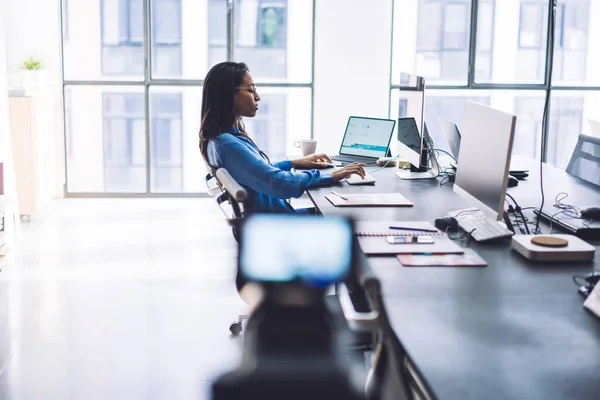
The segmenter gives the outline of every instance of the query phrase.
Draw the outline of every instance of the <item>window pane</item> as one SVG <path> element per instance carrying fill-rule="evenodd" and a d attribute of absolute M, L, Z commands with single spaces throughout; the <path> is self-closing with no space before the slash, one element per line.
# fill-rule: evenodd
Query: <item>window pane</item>
<path fill-rule="evenodd" d="M 311 126 L 311 90 L 304 88 L 259 88 L 258 91 L 261 97 L 260 108 L 255 118 L 243 120 L 247 131 L 261 150 L 265 152 L 273 162 L 284 159 L 289 155 L 298 154 L 299 150 L 293 146 L 294 141 L 310 138 Z"/>
<path fill-rule="evenodd" d="M 443 39 L 444 45 L 444 49 L 449 50 L 464 50 L 468 47 L 469 23 L 469 15 L 467 14 L 468 8 L 465 4 L 447 4 L 445 8 L 444 19 L 444 35 Z"/>
<path fill-rule="evenodd" d="M 151 192 L 167 193 L 188 192 L 195 193 L 207 191 L 204 178 L 206 171 L 198 146 L 202 95 L 202 87 L 150 87 L 150 106 Z"/>
<path fill-rule="evenodd" d="M 146 193 L 146 146 L 145 137 L 143 88 L 106 86 L 66 86 L 65 91 L 65 105 L 69 108 L 66 113 L 69 117 L 66 122 L 67 137 L 67 192 L 72 193 Z"/>
<path fill-rule="evenodd" d="M 428 84 L 467 84 L 468 66 L 471 0 L 404 0 L 394 6 L 392 49 L 392 84 L 399 84 L 400 72 L 411 72 L 428 78 Z"/>
<path fill-rule="evenodd" d="M 143 49 L 143 13 L 142 0 L 78 0 L 63 2 L 64 12 L 68 17 L 68 33 L 63 31 L 63 45 L 65 76 L 65 80 L 142 80 L 144 60 Z"/>
<path fill-rule="evenodd" d="M 600 3 L 587 0 L 571 0 L 569 1 L 560 1 L 557 10 L 557 16 L 553 79 L 553 85 L 589 85 L 593 86 L 600 85 L 600 76 L 597 72 L 600 68 L 600 60 L 596 55 L 600 46 L 600 26 L 589 22 L 594 21 L 600 21 Z"/>
<path fill-rule="evenodd" d="M 475 81 L 479 83 L 485 82 L 498 83 L 540 83 L 544 82 L 547 29 L 547 1 L 528 0 L 506 1 L 495 2 L 487 0 L 481 1 L 478 11 L 478 39 L 476 55 L 476 66 Z"/>
<path fill-rule="evenodd" d="M 544 91 L 475 90 L 435 90 L 431 89 L 425 91 L 425 120 L 430 134 L 436 145 L 446 150 L 449 148 L 447 140 L 442 132 L 438 128 L 436 119 L 437 115 L 453 122 L 461 127 L 463 122 L 465 101 L 470 100 L 493 107 L 505 112 L 514 113 L 517 117 L 517 123 L 513 148 L 513 155 L 521 155 L 529 157 L 539 157 L 542 113 L 543 113 Z M 392 113 L 389 118 L 396 118 L 394 111 L 397 104 L 401 104 L 400 91 L 394 88 L 391 92 L 391 107 Z M 486 132 L 481 132 L 484 141 Z"/>
<path fill-rule="evenodd" d="M 235 60 L 245 62 L 249 67 L 254 79 L 258 82 L 286 82 L 309 83 L 312 79 L 312 30 L 313 14 L 312 1 L 298 0 L 236 0 L 234 51 Z"/>
<path fill-rule="evenodd" d="M 417 51 L 421 52 L 428 51 L 438 51 L 441 49 L 442 37 L 442 30 L 441 32 L 443 9 L 442 4 L 438 2 L 434 2 L 428 3 L 420 2 L 418 10 L 418 27 L 427 27 L 427 29 L 419 29 L 417 33 Z"/>
<path fill-rule="evenodd" d="M 555 90 L 552 95 L 550 116 L 551 120 L 549 128 L 547 162 L 561 169 L 565 169 L 568 163 L 577 140 L 578 135 L 581 133 L 598 136 L 591 129 L 589 119 L 600 121 L 600 113 L 597 106 L 600 102 L 600 92 L 596 91 L 561 91 Z"/>
<path fill-rule="evenodd" d="M 196 193 L 207 191 L 204 179 L 206 168 L 198 148 L 198 140 L 202 94 L 202 87 L 151 87 L 150 98 L 151 131 L 150 135 L 151 145 L 151 173 L 152 191 L 163 193 L 188 192 Z M 265 152 L 273 162 L 284 159 L 289 155 L 298 154 L 298 149 L 293 146 L 294 141 L 310 138 L 311 122 L 311 90 L 303 88 L 257 88 L 261 97 L 260 108 L 255 118 L 244 119 L 246 130 L 261 150 Z"/>
<path fill-rule="evenodd" d="M 151 0 L 151 74 L 154 79 L 166 78 L 171 79 L 203 79 L 212 65 L 226 60 L 226 46 L 227 2 L 223 0 Z"/>

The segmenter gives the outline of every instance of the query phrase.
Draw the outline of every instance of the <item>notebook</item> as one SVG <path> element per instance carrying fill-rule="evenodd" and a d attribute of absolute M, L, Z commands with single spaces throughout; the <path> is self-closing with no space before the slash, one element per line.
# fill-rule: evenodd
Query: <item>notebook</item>
<path fill-rule="evenodd" d="M 412 207 L 414 204 L 399 193 L 364 194 L 347 194 L 332 194 L 324 196 L 335 206 L 340 207 L 375 206 L 389 206 Z"/>
<path fill-rule="evenodd" d="M 394 221 L 389 222 L 375 221 L 358 221 L 355 228 L 359 244 L 363 252 L 370 255 L 425 254 L 463 254 L 464 250 L 450 239 L 445 233 L 438 230 L 430 223 L 426 221 L 412 221 L 408 222 Z M 420 244 L 391 244 L 387 241 L 388 236 L 431 236 L 434 242 L 430 244 L 418 243 Z M 422 230 L 430 230 L 435 232 L 426 232 L 415 230 L 395 230 L 388 228 L 391 226 L 400 226 L 408 228 L 414 228 Z"/>
<path fill-rule="evenodd" d="M 483 259 L 472 249 L 464 249 L 464 254 L 432 254 L 428 255 L 424 254 L 402 254 L 397 256 L 398 259 L 403 266 L 483 266 L 487 266 L 487 262 Z"/>

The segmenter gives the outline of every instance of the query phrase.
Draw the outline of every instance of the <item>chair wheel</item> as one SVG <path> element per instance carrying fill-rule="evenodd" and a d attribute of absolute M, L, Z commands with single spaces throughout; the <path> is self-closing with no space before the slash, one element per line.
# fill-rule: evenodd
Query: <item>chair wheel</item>
<path fill-rule="evenodd" d="M 230 331 L 233 336 L 238 336 L 242 331 L 242 326 L 241 322 L 235 322 L 231 324 L 229 328 Z"/>

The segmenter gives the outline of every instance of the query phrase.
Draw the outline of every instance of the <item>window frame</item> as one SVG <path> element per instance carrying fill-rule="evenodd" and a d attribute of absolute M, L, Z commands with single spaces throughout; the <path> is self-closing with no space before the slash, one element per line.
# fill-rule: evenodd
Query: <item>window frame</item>
<path fill-rule="evenodd" d="M 121 74 L 104 72 L 104 62 L 100 65 L 102 71 L 100 78 L 89 80 L 76 78 L 70 80 L 65 78 L 65 62 L 64 45 L 69 39 L 69 27 L 66 15 L 69 11 L 67 0 L 59 0 L 61 9 L 60 28 L 61 64 L 62 92 L 64 96 L 72 86 L 115 86 L 143 88 L 144 104 L 144 118 L 146 149 L 146 173 L 145 192 L 118 193 L 119 196 L 132 197 L 202 197 L 208 195 L 203 188 L 200 192 L 187 192 L 167 193 L 154 191 L 151 168 L 155 161 L 152 145 L 152 116 L 150 112 L 150 97 L 156 95 L 150 88 L 172 86 L 176 88 L 199 87 L 203 86 L 203 78 L 187 79 L 180 76 L 174 78 L 152 77 L 153 46 L 166 47 L 181 46 L 184 40 L 183 29 L 184 10 L 179 7 L 178 17 L 182 34 L 172 43 L 164 43 L 154 30 L 157 22 L 153 9 L 155 5 L 152 0 L 142 0 L 143 14 L 143 42 L 136 41 L 131 31 L 130 17 L 131 11 L 131 0 L 120 0 L 115 2 L 117 10 L 122 10 L 124 21 L 117 25 L 117 34 L 112 43 L 106 33 L 107 27 L 106 12 L 113 12 L 105 9 L 105 0 L 99 0 L 100 35 L 99 42 L 101 52 L 108 48 L 122 46 L 140 48 L 144 55 L 143 76 L 120 79 Z M 314 134 L 314 87 L 315 53 L 315 24 L 316 0 L 303 0 L 311 2 L 311 12 L 305 22 L 311 24 L 311 47 L 310 78 L 298 82 L 270 79 L 266 82 L 257 81 L 261 87 L 280 88 L 303 88 L 310 91 L 310 139 Z M 235 38 L 232 28 L 235 20 L 236 0 L 230 3 L 226 0 L 208 0 L 207 9 L 221 2 L 227 11 L 224 18 L 218 22 L 226 27 L 226 38 L 224 43 L 207 40 L 208 49 L 219 48 L 226 48 L 226 60 L 233 61 Z M 63 124 L 65 155 L 65 197 L 112 197 L 116 193 L 100 192 L 77 192 L 69 189 L 69 157 L 65 151 L 72 150 L 69 145 L 74 134 Z M 281 35 L 281 46 L 254 46 L 264 48 L 287 47 L 289 10 L 288 0 L 259 0 L 258 7 L 265 7 L 271 4 L 284 4 L 285 29 Z M 257 37 L 257 45 L 261 43 L 259 36 L 263 31 L 263 27 L 257 22 L 255 29 Z M 181 162 L 184 166 L 184 137 L 182 133 Z M 126 129 L 128 137 L 132 135 L 133 129 L 128 121 Z M 181 118 L 182 132 L 185 126 L 185 117 L 182 110 Z M 63 101 L 63 122 L 67 116 L 66 106 Z M 105 117 L 103 109 L 100 116 L 104 124 Z M 101 133 L 103 140 L 105 133 L 102 127 Z M 105 93 L 117 94 L 109 90 Z M 182 185 L 187 186 L 182 177 Z M 182 1 L 178 0 L 178 4 L 183 6 Z M 130 164 L 132 157 L 128 155 Z M 125 33 L 124 26 L 128 27 Z"/>
<path fill-rule="evenodd" d="M 544 64 L 544 78 L 542 82 L 526 83 L 507 83 L 481 82 L 476 81 L 477 77 L 477 56 L 482 53 L 493 53 L 494 41 L 494 28 L 492 28 L 492 49 L 488 51 L 478 50 L 477 48 L 479 29 L 478 31 L 479 8 L 481 4 L 493 2 L 494 12 L 493 23 L 496 23 L 496 8 L 500 0 L 472 0 L 471 14 L 468 20 L 469 26 L 469 43 L 468 47 L 469 55 L 468 79 L 466 84 L 427 84 L 427 89 L 444 90 L 480 90 L 484 91 L 499 90 L 512 90 L 516 91 L 537 90 L 544 90 L 554 94 L 563 91 L 600 91 L 600 85 L 593 86 L 583 81 L 579 84 L 571 85 L 552 83 L 547 74 L 550 59 L 549 44 L 533 47 L 539 50 L 543 50 Z M 556 49 L 564 51 L 565 53 L 575 51 L 568 49 L 566 41 L 567 19 L 565 12 L 557 12 L 557 31 L 555 43 Z M 547 12 L 542 12 L 541 43 L 547 32 L 547 25 L 544 31 L 544 20 L 548 21 L 550 16 L 549 7 L 552 0 L 536 1 L 521 0 L 519 7 L 527 3 L 545 5 Z M 397 77 L 390 76 L 389 116 L 398 105 L 391 102 L 397 96 L 393 93 L 403 86 L 396 82 Z M 580 7 L 590 7 L 590 0 L 564 0 L 559 3 L 560 10 L 565 9 L 569 14 L 569 5 L 576 4 Z M 541 138 L 542 161 L 547 161 L 548 151 L 548 137 Z M 519 46 L 522 42 L 521 35 L 522 19 L 520 14 L 518 29 L 518 35 L 517 49 L 529 47 Z M 589 48 L 589 27 L 592 22 L 588 20 L 587 24 L 585 48 Z M 402 0 L 393 0 L 393 8 L 402 6 Z M 550 109 L 546 116 L 546 125 L 549 126 L 552 113 Z M 392 44 L 391 53 L 392 51 L 391 63 L 394 59 L 394 49 Z M 419 4 L 429 2 L 429 0 L 420 0 Z M 421 49 L 417 46 L 417 54 L 421 53 Z M 555 65 L 560 61 L 555 59 Z M 553 134 L 548 130 L 548 136 Z M 427 50 L 428 54 L 434 52 Z M 441 0 L 433 0 L 437 3 Z"/>

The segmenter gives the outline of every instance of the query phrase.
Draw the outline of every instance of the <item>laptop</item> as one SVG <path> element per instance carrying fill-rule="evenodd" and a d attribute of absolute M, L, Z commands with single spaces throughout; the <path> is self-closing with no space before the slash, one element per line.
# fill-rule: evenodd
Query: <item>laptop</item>
<path fill-rule="evenodd" d="M 443 131 L 449 143 L 451 153 L 457 161 L 458 159 L 461 140 L 461 134 L 456 124 L 438 116 L 437 118 L 440 129 Z M 509 174 L 519 179 L 523 179 L 529 176 L 529 172 L 528 168 L 520 168 L 519 166 L 515 166 L 511 165 L 510 167 Z M 458 166 L 452 162 L 452 167 L 456 168 Z"/>
<path fill-rule="evenodd" d="M 551 206 L 549 207 L 544 207 L 541 215 L 537 209 L 533 212 L 543 220 L 552 224 L 553 227 L 558 227 L 574 235 L 584 239 L 600 239 L 600 221 L 595 221 L 578 218 L 568 215 L 560 214 L 560 209 Z"/>
<path fill-rule="evenodd" d="M 357 162 L 368 164 L 375 164 L 378 159 L 387 156 L 396 121 L 389 119 L 382 119 L 363 117 L 351 116 L 348 121 L 342 142 L 340 147 L 339 154 L 329 157 L 334 161 L 340 162 L 346 164 Z"/>

